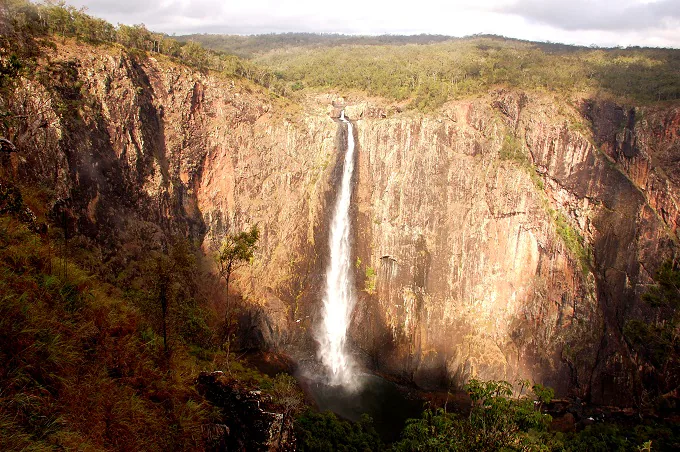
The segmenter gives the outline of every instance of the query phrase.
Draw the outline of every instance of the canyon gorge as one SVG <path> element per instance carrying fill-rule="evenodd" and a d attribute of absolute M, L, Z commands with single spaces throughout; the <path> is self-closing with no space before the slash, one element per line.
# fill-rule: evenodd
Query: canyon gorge
<path fill-rule="evenodd" d="M 613 100 L 498 87 L 479 97 L 449 101 L 433 112 L 406 111 L 397 102 L 334 90 L 307 93 L 299 103 L 278 96 L 246 80 L 197 71 L 160 55 L 145 56 L 117 47 L 58 41 L 52 51 L 38 62 L 49 77 L 22 77 L 8 102 L 13 113 L 25 118 L 8 131 L 17 151 L 6 162 L 14 176 L 49 188 L 60 201 L 52 210 L 70 229 L 107 249 L 155 245 L 171 233 L 191 237 L 210 255 L 225 235 L 258 226 L 261 234 L 253 263 L 236 271 L 233 288 L 247 310 L 240 323 L 242 346 L 272 350 L 300 363 L 315 361 L 329 258 L 329 227 L 342 172 L 348 129 L 357 147 L 349 213 L 351 224 L 351 270 L 356 298 L 346 342 L 356 365 L 425 389 L 459 388 L 470 378 L 537 381 L 555 388 L 557 394 L 600 404 L 635 406 L 654 371 L 641 363 L 622 335 L 627 320 L 654 315 L 641 299 L 663 262 L 676 257 L 680 176 L 676 154 L 680 149 L 680 104 L 619 105 Z M 342 110 L 353 128 L 339 121 Z"/>

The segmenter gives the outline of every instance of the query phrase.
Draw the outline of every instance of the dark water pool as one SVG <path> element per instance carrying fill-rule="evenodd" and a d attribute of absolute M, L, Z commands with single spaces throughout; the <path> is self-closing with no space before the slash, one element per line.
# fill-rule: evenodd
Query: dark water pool
<path fill-rule="evenodd" d="M 420 417 L 423 407 L 424 400 L 413 391 L 406 387 L 399 385 L 373 374 L 361 374 L 359 378 L 359 388 L 355 391 L 350 391 L 338 386 L 331 386 L 322 382 L 302 377 L 304 390 L 321 411 L 329 410 L 343 418 L 354 421 L 358 421 L 364 412 L 373 418 L 375 428 L 385 442 L 391 442 L 397 440 L 405 424 L 406 419 Z"/>
<path fill-rule="evenodd" d="M 407 418 L 420 418 L 426 401 L 433 399 L 433 393 L 424 394 L 406 386 L 397 384 L 372 373 L 363 373 L 358 376 L 358 391 L 348 391 L 341 387 L 328 385 L 324 383 L 322 366 L 314 360 L 308 360 L 296 363 L 289 359 L 278 354 L 256 353 L 248 356 L 247 360 L 261 371 L 273 377 L 280 372 L 294 373 L 307 398 L 321 411 L 330 410 L 342 418 L 357 422 L 365 412 L 373 419 L 374 425 L 383 440 L 387 443 L 398 440 Z"/>

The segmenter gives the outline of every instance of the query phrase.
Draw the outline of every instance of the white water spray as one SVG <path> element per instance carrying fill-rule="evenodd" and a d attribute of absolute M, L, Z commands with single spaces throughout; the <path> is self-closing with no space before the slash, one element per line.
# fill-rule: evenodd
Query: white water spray
<path fill-rule="evenodd" d="M 330 379 L 329 383 L 335 386 L 339 385 L 352 389 L 355 385 L 354 364 L 346 349 L 346 337 L 354 304 L 351 276 L 350 219 L 349 212 L 351 193 L 351 185 L 354 163 L 354 141 L 352 124 L 345 119 L 343 110 L 340 119 L 347 124 L 347 148 L 344 160 L 341 187 L 334 210 L 330 233 L 330 263 L 326 275 L 326 287 L 323 302 L 323 323 L 317 338 L 319 345 L 319 357 L 328 370 Z"/>

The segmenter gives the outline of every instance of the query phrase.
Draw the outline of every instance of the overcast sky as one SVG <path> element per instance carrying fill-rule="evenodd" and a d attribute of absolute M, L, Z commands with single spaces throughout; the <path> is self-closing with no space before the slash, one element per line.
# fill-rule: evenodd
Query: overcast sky
<path fill-rule="evenodd" d="M 359 34 L 415 34 L 426 33 L 462 36 L 478 33 L 489 33 L 524 39 L 584 45 L 615 46 L 656 46 L 680 48 L 680 0 L 410 0 L 348 0 L 336 2 L 317 0 L 66 0 L 71 5 L 87 8 L 90 14 L 106 19 L 114 24 L 144 24 L 151 30 L 172 34 L 201 33 L 248 34 L 280 32 L 313 32 Z"/>

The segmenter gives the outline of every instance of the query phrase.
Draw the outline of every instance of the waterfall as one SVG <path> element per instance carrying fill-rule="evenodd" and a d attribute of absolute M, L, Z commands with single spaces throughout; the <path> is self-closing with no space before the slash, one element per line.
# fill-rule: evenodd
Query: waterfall
<path fill-rule="evenodd" d="M 331 385 L 352 388 L 355 384 L 354 365 L 346 346 L 346 337 L 354 304 L 354 295 L 351 276 L 350 219 L 349 211 L 352 188 L 351 184 L 354 164 L 354 141 L 352 124 L 346 120 L 343 111 L 340 120 L 347 125 L 347 147 L 344 159 L 341 187 L 337 197 L 331 225 L 329 241 L 330 245 L 330 263 L 326 273 L 326 286 L 323 301 L 323 321 L 317 339 L 319 343 L 318 356 L 327 369 Z"/>

